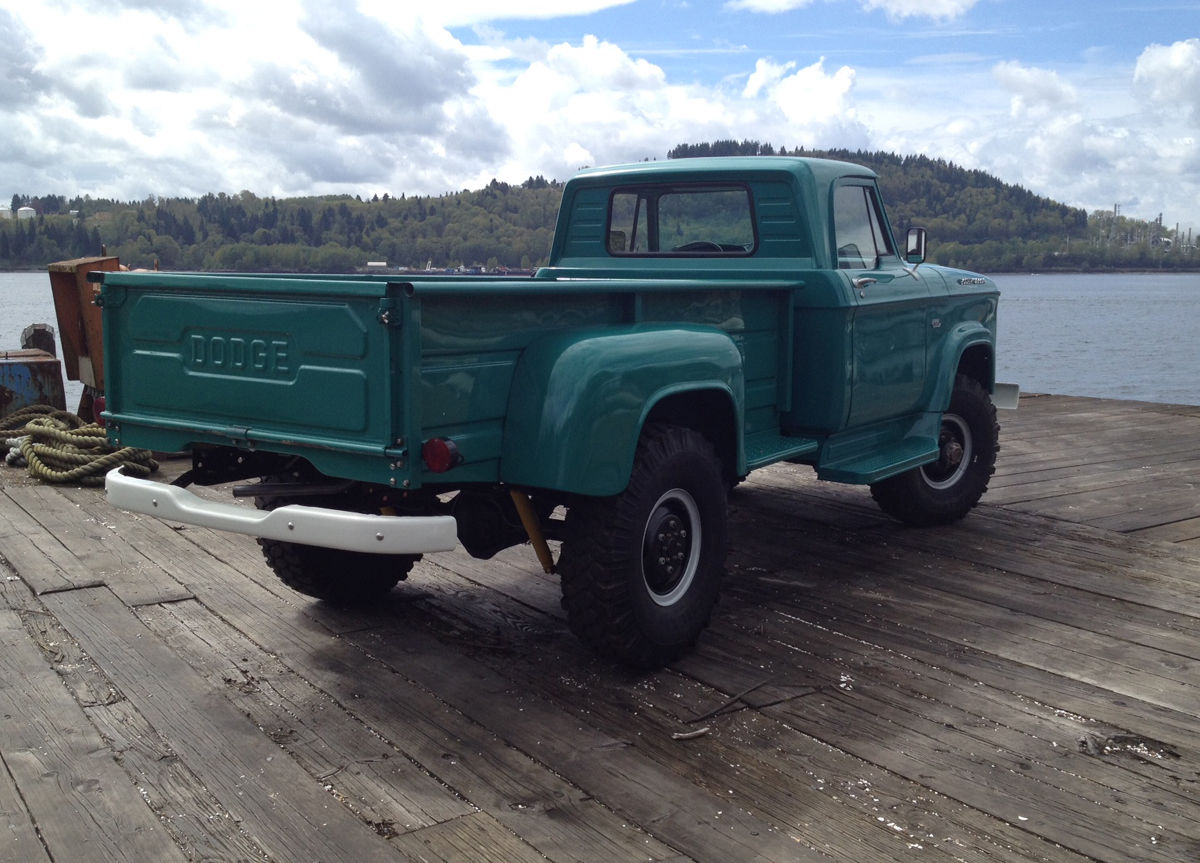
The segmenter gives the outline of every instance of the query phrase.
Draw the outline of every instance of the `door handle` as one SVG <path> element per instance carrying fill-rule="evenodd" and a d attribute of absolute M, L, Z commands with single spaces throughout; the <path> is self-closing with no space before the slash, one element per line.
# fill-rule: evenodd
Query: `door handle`
<path fill-rule="evenodd" d="M 860 291 L 860 296 L 865 294 L 865 288 L 870 285 L 878 283 L 878 279 L 871 277 L 860 277 L 852 279 L 852 285 Z"/>

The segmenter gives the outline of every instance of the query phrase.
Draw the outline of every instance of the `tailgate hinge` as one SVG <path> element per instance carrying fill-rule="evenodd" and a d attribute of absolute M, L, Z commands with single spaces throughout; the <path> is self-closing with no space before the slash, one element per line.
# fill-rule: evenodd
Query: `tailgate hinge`
<path fill-rule="evenodd" d="M 386 297 L 380 300 L 377 318 L 380 323 L 390 327 L 401 327 L 403 323 L 403 316 L 401 315 L 399 305 L 394 298 Z"/>

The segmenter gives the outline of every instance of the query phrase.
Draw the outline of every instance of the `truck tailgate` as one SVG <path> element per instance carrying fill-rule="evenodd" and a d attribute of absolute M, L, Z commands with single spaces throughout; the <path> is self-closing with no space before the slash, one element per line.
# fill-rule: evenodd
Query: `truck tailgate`
<path fill-rule="evenodd" d="M 274 451 L 332 450 L 381 456 L 396 438 L 398 400 L 391 397 L 394 352 L 402 331 L 389 311 L 393 305 L 386 282 L 335 278 L 322 279 L 115 273 L 104 275 L 100 301 L 104 310 L 108 419 L 126 444 L 173 452 L 196 442 L 263 446 Z"/>

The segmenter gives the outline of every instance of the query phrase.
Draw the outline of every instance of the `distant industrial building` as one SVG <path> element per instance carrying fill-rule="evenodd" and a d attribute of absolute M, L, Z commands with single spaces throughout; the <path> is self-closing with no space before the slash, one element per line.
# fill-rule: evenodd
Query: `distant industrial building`
<path fill-rule="evenodd" d="M 36 218 L 36 211 L 31 207 L 20 207 L 17 212 L 17 220 L 28 220 Z"/>

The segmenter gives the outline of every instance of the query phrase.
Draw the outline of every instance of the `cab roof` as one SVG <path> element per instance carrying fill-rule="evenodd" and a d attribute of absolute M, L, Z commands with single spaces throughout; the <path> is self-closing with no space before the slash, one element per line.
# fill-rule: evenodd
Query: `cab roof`
<path fill-rule="evenodd" d="M 877 178 L 876 172 L 862 165 L 844 161 L 802 157 L 770 156 L 718 156 L 650 161 L 583 169 L 575 175 L 577 179 L 588 181 L 592 180 L 636 182 L 646 177 L 666 182 L 673 178 L 694 180 L 697 174 L 711 178 L 726 174 L 744 177 L 749 174 L 790 173 L 798 179 L 819 184 L 846 176 Z"/>

